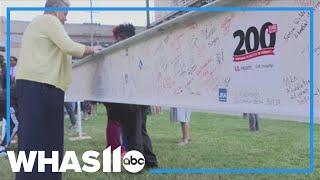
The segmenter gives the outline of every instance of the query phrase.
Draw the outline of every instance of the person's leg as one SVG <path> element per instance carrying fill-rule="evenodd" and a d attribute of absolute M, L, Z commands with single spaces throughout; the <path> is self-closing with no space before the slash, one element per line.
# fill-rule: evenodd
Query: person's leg
<path fill-rule="evenodd" d="M 138 110 L 139 112 L 137 118 L 141 118 L 142 124 L 142 129 L 141 127 L 142 133 L 143 150 L 143 154 L 145 158 L 146 164 L 147 167 L 154 168 L 158 166 L 157 158 L 152 149 L 152 143 L 147 131 L 146 125 L 147 119 L 147 109 L 144 107 L 146 106 L 140 106 Z"/>
<path fill-rule="evenodd" d="M 250 129 L 251 131 L 255 131 L 256 130 L 255 123 L 255 119 L 254 114 L 250 113 L 249 114 L 249 123 Z"/>
<path fill-rule="evenodd" d="M 120 114 L 124 113 L 122 111 L 121 113 L 120 105 L 116 103 L 107 103 L 103 104 L 105 105 L 107 113 L 107 118 L 106 137 L 106 143 L 107 147 L 110 146 L 111 146 L 112 151 L 121 146 L 121 153 L 124 155 L 126 153 L 126 149 L 124 147 L 121 143 L 122 123 Z"/>
<path fill-rule="evenodd" d="M 84 101 L 84 117 L 83 115 L 84 119 L 85 120 L 89 120 L 91 115 L 91 103 L 88 101 Z"/>
<path fill-rule="evenodd" d="M 182 140 L 187 143 L 188 143 L 189 139 L 190 139 L 189 132 L 189 123 L 187 122 L 181 122 L 182 134 Z"/>
<path fill-rule="evenodd" d="M 28 157 L 30 151 L 34 151 L 45 150 L 42 148 L 46 141 L 45 136 L 45 131 L 43 127 L 45 121 L 44 108 L 45 104 L 42 97 L 41 85 L 40 83 L 36 83 L 29 81 L 19 80 L 17 81 L 18 101 L 19 114 L 20 124 L 20 129 L 18 133 L 19 142 L 18 147 L 18 151 L 26 151 L 27 157 Z M 42 179 L 36 176 L 38 170 L 37 161 L 35 161 L 34 167 L 32 173 L 25 173 L 23 168 L 21 168 L 20 172 L 16 174 L 16 180 Z"/>
<path fill-rule="evenodd" d="M 254 114 L 255 118 L 255 123 L 256 131 L 259 131 L 260 127 L 259 129 L 259 118 L 258 114 Z"/>
<path fill-rule="evenodd" d="M 189 135 L 189 122 L 191 114 L 191 110 L 184 108 L 177 108 L 177 120 L 180 122 L 181 126 L 182 134 L 182 138 L 180 142 L 177 144 L 181 145 L 185 145 L 189 143 L 190 136 Z"/>
<path fill-rule="evenodd" d="M 133 105 L 125 105 L 122 107 L 123 113 L 123 119 L 122 117 L 123 123 L 122 121 L 123 126 L 123 130 L 124 134 L 128 141 L 128 150 L 136 150 L 142 153 L 143 153 L 142 131 L 142 118 L 139 118 L 140 115 L 139 114 L 135 106 Z"/>
<path fill-rule="evenodd" d="M 7 140 L 8 136 L 7 138 L 7 132 L 8 130 L 6 128 L 6 119 L 3 119 L 3 124 L 4 128 L 2 129 L 6 130 L 4 132 L 4 136 L 3 141 L 0 142 L 0 146 L 4 146 L 2 147 L 7 148 L 10 144 L 12 140 L 12 139 L 16 134 L 17 133 L 19 124 L 16 116 L 15 111 L 12 106 L 11 108 L 10 106 L 10 141 L 8 144 Z"/>
<path fill-rule="evenodd" d="M 76 120 L 75 115 L 73 109 L 72 103 L 70 102 L 65 102 L 64 105 L 69 116 L 70 120 L 72 126 L 75 126 L 76 124 Z"/>
<path fill-rule="evenodd" d="M 120 121 L 108 119 L 107 127 L 106 131 L 107 143 L 107 147 L 111 146 L 111 150 L 113 151 L 114 150 L 120 146 L 121 148 L 121 153 L 124 154 L 126 152 L 124 147 L 122 146 L 121 141 L 121 132 L 122 126 Z"/>
<path fill-rule="evenodd" d="M 58 90 L 51 86 L 45 84 L 29 81 L 19 80 L 17 81 L 18 101 L 18 107 L 19 111 L 18 115 L 18 119 L 20 119 L 20 128 L 18 132 L 19 139 L 18 148 L 19 151 L 26 151 L 27 157 L 28 157 L 30 151 L 45 151 L 47 157 L 51 157 L 51 151 L 54 150 L 59 151 L 59 154 L 62 158 L 63 150 L 63 102 L 64 94 L 62 90 Z M 23 167 L 19 173 L 16 174 L 16 180 L 31 180 L 54 179 L 59 180 L 62 178 L 60 173 L 51 173 L 51 168 L 46 167 L 46 173 L 37 173 L 38 169 L 37 158 L 32 173 L 24 173 Z"/>
<path fill-rule="evenodd" d="M 97 113 L 97 102 L 92 101 L 91 104 L 92 111 L 91 109 L 92 116 L 93 115 Z"/>
<path fill-rule="evenodd" d="M 2 121 L 2 129 L 1 133 L 0 146 L 3 146 L 3 148 L 6 144 L 6 132 L 5 134 L 6 130 L 6 96 L 5 98 L 6 93 L 3 91 L 1 91 L 0 94 L 0 121 Z M 2 148 L 1 148 L 2 150 L 0 151 L 4 151 L 6 149 Z"/>
<path fill-rule="evenodd" d="M 52 86 L 45 86 L 46 92 L 47 90 L 45 102 L 46 103 L 45 108 L 45 112 L 46 112 L 45 116 L 46 122 L 44 127 L 47 131 L 46 136 L 47 136 L 47 140 L 45 146 L 46 153 L 46 157 L 51 157 L 52 151 L 58 151 L 60 159 L 59 160 L 59 164 L 61 164 L 63 158 L 64 130 L 64 93 L 63 91 Z M 51 173 L 52 171 L 51 166 L 46 166 L 45 171 L 46 169 L 46 177 L 49 179 L 53 179 L 57 180 L 62 179 L 62 174 L 60 173 Z"/>
<path fill-rule="evenodd" d="M 10 107 L 10 132 L 11 136 L 10 139 L 12 140 L 17 133 L 19 127 L 19 123 L 16 115 L 16 110 L 12 107 Z M 6 145 L 9 146 L 9 144 Z"/>
<path fill-rule="evenodd" d="M 248 117 L 248 113 L 243 113 L 243 119 L 246 119 Z"/>

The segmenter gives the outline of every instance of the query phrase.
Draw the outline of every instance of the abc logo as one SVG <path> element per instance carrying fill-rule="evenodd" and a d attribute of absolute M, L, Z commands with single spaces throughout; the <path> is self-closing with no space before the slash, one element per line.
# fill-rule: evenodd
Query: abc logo
<path fill-rule="evenodd" d="M 138 151 L 132 150 L 134 151 L 131 151 L 127 152 L 123 158 L 123 165 L 126 170 L 132 173 L 135 173 L 141 171 L 144 167 L 145 163 L 145 159 L 143 155 L 143 154 Z"/>

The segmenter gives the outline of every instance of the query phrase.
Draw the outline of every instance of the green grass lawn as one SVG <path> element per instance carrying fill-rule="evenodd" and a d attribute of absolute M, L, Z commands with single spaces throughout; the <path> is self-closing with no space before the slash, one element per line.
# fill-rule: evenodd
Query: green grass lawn
<path fill-rule="evenodd" d="M 179 124 L 173 124 L 169 122 L 169 112 L 165 111 L 163 114 L 155 116 L 148 116 L 148 130 L 153 143 L 153 148 L 158 158 L 160 168 L 267 168 L 308 168 L 309 162 L 309 124 L 276 120 L 260 119 L 260 132 L 249 132 L 248 121 L 240 117 L 196 112 L 192 113 L 190 125 L 191 137 L 192 139 L 190 144 L 185 146 L 178 146 L 175 142 L 181 138 L 181 130 Z M 315 126 L 315 164 L 316 168 L 313 174 L 309 175 L 305 174 L 237 174 L 227 175 L 223 174 L 209 175 L 194 174 L 192 175 L 165 174 L 161 175 L 153 175 L 146 172 L 134 175 L 125 173 L 104 173 L 100 171 L 96 173 L 80 173 L 68 172 L 63 174 L 65 180 L 73 180 L 88 179 L 92 180 L 101 179 L 188 179 L 195 179 L 199 180 L 206 179 L 288 179 L 320 179 L 319 156 L 319 125 Z M 84 131 L 93 138 L 92 139 L 72 142 L 67 139 L 71 132 L 66 129 L 65 144 L 65 150 L 72 151 L 76 151 L 79 159 L 84 151 L 93 150 L 102 152 L 105 147 L 105 131 L 106 117 L 104 108 L 100 105 L 97 113 L 91 120 L 83 121 Z M 0 180 L 7 180 L 14 179 L 14 175 L 11 171 L 9 163 L 6 158 L 0 158 Z M 66 119 L 66 128 L 70 123 Z M 13 144 L 12 149 L 17 147 Z"/>

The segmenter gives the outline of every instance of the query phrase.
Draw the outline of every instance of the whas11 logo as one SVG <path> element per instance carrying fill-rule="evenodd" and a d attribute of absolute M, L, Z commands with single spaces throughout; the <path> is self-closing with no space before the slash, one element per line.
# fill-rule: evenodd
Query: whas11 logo
<path fill-rule="evenodd" d="M 270 22 L 265 22 L 267 23 L 263 24 L 259 32 L 257 28 L 253 26 L 248 28 L 246 32 L 242 30 L 238 30 L 233 33 L 234 38 L 238 37 L 241 39 L 240 40 L 233 54 L 233 61 L 235 62 L 239 62 L 249 60 L 254 58 L 257 57 L 265 55 L 274 55 L 274 49 L 276 42 L 276 34 L 278 30 L 277 24 L 273 24 Z M 269 38 L 269 42 L 267 45 L 267 42 L 266 37 L 268 33 Z M 251 41 L 251 37 L 253 37 L 253 42 Z"/>
<path fill-rule="evenodd" d="M 43 151 L 30 151 L 27 158 L 25 151 L 19 151 L 16 159 L 15 151 L 8 151 L 8 157 L 12 172 L 20 172 L 22 166 L 25 172 L 32 172 L 36 159 L 38 159 L 37 164 L 38 169 L 33 171 L 41 172 L 45 172 L 45 165 L 52 165 L 52 172 L 65 172 L 68 170 L 72 170 L 75 172 L 87 172 L 91 173 L 99 171 L 102 166 L 103 172 L 121 172 L 121 161 L 123 166 L 127 171 L 132 173 L 136 173 L 140 171 L 144 168 L 145 164 L 145 159 L 142 153 L 138 152 L 140 151 L 133 150 L 126 153 L 122 159 L 121 154 L 121 147 L 119 147 L 112 152 L 111 151 L 111 147 L 109 147 L 103 151 L 102 156 L 103 161 L 101 164 L 98 159 L 99 159 L 100 153 L 96 151 L 87 151 L 82 154 L 82 160 L 84 164 L 82 167 L 80 164 L 78 158 L 75 151 L 66 151 L 63 157 L 59 157 L 59 151 L 52 151 L 50 158 L 46 157 L 45 152 Z M 59 158 L 63 158 L 61 164 L 59 162 Z"/>

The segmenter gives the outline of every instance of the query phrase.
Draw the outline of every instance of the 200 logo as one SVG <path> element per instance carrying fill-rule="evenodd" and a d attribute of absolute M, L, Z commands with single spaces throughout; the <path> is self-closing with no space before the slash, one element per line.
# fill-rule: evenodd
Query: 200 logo
<path fill-rule="evenodd" d="M 261 47 L 261 49 L 269 48 L 273 48 L 275 47 L 276 39 L 276 32 L 271 33 L 268 31 L 269 36 L 270 40 L 268 45 L 267 46 L 266 39 L 266 32 L 269 27 L 273 25 L 271 22 L 264 23 L 260 30 L 260 34 L 257 28 L 253 26 L 248 28 L 246 32 L 242 31 L 243 30 L 238 30 L 233 33 L 233 37 L 235 38 L 239 36 L 240 40 L 234 52 L 234 56 L 237 56 L 247 54 L 256 51 Z M 254 41 L 252 47 L 250 40 L 251 35 L 253 35 Z"/>

